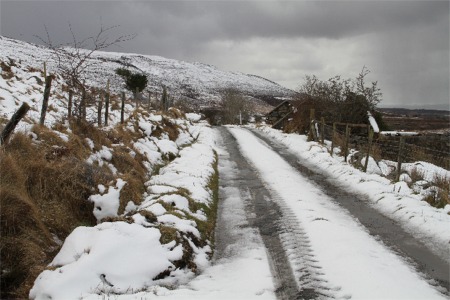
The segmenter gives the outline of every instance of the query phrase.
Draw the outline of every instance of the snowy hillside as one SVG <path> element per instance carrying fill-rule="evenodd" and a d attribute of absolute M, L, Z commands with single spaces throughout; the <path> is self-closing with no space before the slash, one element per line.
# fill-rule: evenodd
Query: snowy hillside
<path fill-rule="evenodd" d="M 0 151 L 1 251 L 2 270 L 0 280 L 2 284 L 0 298 L 36 298 L 73 299 L 82 294 L 125 293 L 140 291 L 157 284 L 172 286 L 188 280 L 209 265 L 212 249 L 215 207 L 214 184 L 216 157 L 208 134 L 209 126 L 191 122 L 200 120 L 200 115 L 183 113 L 171 107 L 165 114 L 139 107 L 128 98 L 124 106 L 124 122 L 122 122 L 118 95 L 111 94 L 108 117 L 101 115 L 99 120 L 95 104 L 87 104 L 85 118 L 68 117 L 67 91 L 60 76 L 54 78 L 44 126 L 39 125 L 44 90 L 42 68 L 33 67 L 33 62 L 44 57 L 37 47 L 21 43 L 13 57 L 1 59 L 0 94 L 0 133 L 22 103 L 31 107 Z M 0 53 L 12 53 L 12 49 Z M 113 282 L 113 287 L 105 282 Z"/>
<path fill-rule="evenodd" d="M 88 64 L 94 63 L 86 72 L 86 81 L 88 85 L 96 87 L 104 87 L 109 78 L 112 83 L 112 89 L 117 92 L 123 88 L 123 80 L 114 72 L 118 68 L 127 68 L 135 72 L 139 71 L 145 73 L 148 79 L 148 90 L 152 92 L 161 92 L 164 84 L 172 95 L 182 96 L 192 99 L 198 99 L 201 105 L 212 104 L 218 100 L 218 92 L 230 88 L 236 89 L 246 95 L 257 97 L 290 97 L 294 92 L 262 77 L 234 72 L 222 71 L 213 66 L 196 62 L 192 63 L 170 59 L 158 56 L 98 51 L 94 53 Z M 0 36 L 0 61 L 7 62 L 11 59 L 21 63 L 23 67 L 30 67 L 42 70 L 43 63 L 47 62 L 50 72 L 54 72 L 56 63 L 50 49 L 29 43 Z"/>

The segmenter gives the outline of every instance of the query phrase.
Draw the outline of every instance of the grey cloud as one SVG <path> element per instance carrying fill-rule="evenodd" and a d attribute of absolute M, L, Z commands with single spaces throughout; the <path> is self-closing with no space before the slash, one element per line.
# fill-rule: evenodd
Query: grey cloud
<path fill-rule="evenodd" d="M 92 35 L 99 28 L 100 20 L 107 26 L 121 25 L 113 34 L 138 33 L 137 38 L 111 50 L 159 55 L 171 58 L 209 63 L 225 69 L 257 74 L 293 88 L 297 87 L 305 74 L 318 74 L 326 79 L 337 74 L 350 78 L 366 64 L 372 71 L 371 78 L 379 81 L 388 102 L 420 102 L 431 95 L 440 101 L 448 101 L 449 59 L 449 1 L 272 1 L 266 2 L 248 1 L 129 1 L 0 1 L 1 34 L 33 42 L 39 42 L 32 36 L 45 34 L 43 24 L 47 25 L 55 43 L 67 42 L 69 21 L 80 38 Z"/>

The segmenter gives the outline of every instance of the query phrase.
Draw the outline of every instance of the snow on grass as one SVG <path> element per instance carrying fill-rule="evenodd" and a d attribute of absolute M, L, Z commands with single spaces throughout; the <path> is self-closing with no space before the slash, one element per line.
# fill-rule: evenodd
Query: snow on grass
<path fill-rule="evenodd" d="M 200 270 L 204 270 L 209 264 L 209 257 L 211 252 L 210 241 L 196 242 L 203 239 L 196 220 L 207 221 L 203 209 L 191 210 L 190 201 L 210 205 L 212 201 L 212 192 L 208 186 L 210 179 L 215 173 L 213 166 L 215 159 L 214 151 L 210 145 L 199 142 L 180 151 L 178 157 L 160 169 L 159 174 L 152 176 L 147 184 L 148 188 L 147 196 L 139 206 L 131 202 L 127 204 L 126 215 L 131 217 L 130 222 L 105 222 L 91 228 L 78 227 L 66 239 L 61 250 L 50 265 L 36 280 L 29 297 L 33 299 L 42 299 L 50 297 L 54 299 L 67 299 L 103 296 L 111 294 L 135 294 L 139 292 L 153 290 L 152 286 L 175 287 L 180 284 L 186 283 L 194 276 L 194 272 L 188 268 L 176 268 L 177 261 L 183 260 L 185 251 L 192 251 L 192 263 Z M 119 178 L 115 187 L 110 186 L 106 193 L 106 187 L 99 186 L 100 194 L 91 196 L 90 200 L 95 203 L 94 215 L 100 220 L 106 217 L 118 217 L 119 197 L 120 191 L 126 183 Z M 164 244 L 161 226 L 172 228 L 177 232 L 174 239 Z M 144 137 L 139 145 L 155 144 L 151 137 Z M 210 127 L 199 128 L 199 133 L 211 131 Z M 145 211 L 152 213 L 155 219 L 148 219 Z M 191 250 L 187 249 L 183 241 L 187 242 Z M 173 208 L 168 211 L 162 204 Z M 189 199 L 179 193 L 188 194 Z"/>
<path fill-rule="evenodd" d="M 126 182 L 119 178 L 116 183 L 116 187 L 110 186 L 106 194 L 102 194 L 104 191 L 104 187 L 102 186 L 99 187 L 100 194 L 91 195 L 88 199 L 94 203 L 94 209 L 93 213 L 96 218 L 98 222 L 107 217 L 116 217 L 118 213 L 118 209 L 120 204 L 119 200 L 120 192 L 123 187 L 126 183 Z"/>
<path fill-rule="evenodd" d="M 158 229 L 120 222 L 106 222 L 91 228 L 87 227 L 78 227 L 66 240 L 61 250 L 49 266 L 57 268 L 55 271 L 46 270 L 38 277 L 30 294 L 30 299 L 77 299 L 89 294 L 115 293 L 114 294 L 130 293 L 152 285 L 155 277 L 166 269 L 175 267 L 170 262 L 181 258 L 183 254 L 181 244 L 173 248 L 162 245 L 159 240 L 161 235 Z"/>
<path fill-rule="evenodd" d="M 424 240 L 426 245 L 437 254 L 445 259 L 450 260 L 448 244 L 450 240 L 450 224 L 449 205 L 444 209 L 435 208 L 422 200 L 422 195 L 414 193 L 405 182 L 394 183 L 376 173 L 380 173 L 372 160 L 370 172 L 366 173 L 354 168 L 349 164 L 344 162 L 342 157 L 329 155 L 328 149 L 315 142 L 308 142 L 305 135 L 284 134 L 279 131 L 266 127 L 260 127 L 264 133 L 286 145 L 302 162 L 312 168 L 325 174 L 347 190 L 366 195 L 372 206 L 381 212 L 386 216 L 397 220 L 404 229 L 420 239 Z M 404 168 L 417 168 L 422 171 L 427 179 L 432 179 L 436 174 L 450 178 L 450 172 L 441 168 L 427 163 L 420 162 L 412 164 L 403 164 Z M 395 162 L 382 161 L 379 165 L 379 170 L 383 173 L 389 173 L 390 167 Z"/>
<path fill-rule="evenodd" d="M 88 159 L 85 161 L 90 164 L 96 163 L 100 166 L 102 166 L 106 163 L 107 166 L 109 167 L 113 174 L 117 174 L 117 170 L 112 164 L 108 163 L 112 159 L 113 155 L 113 153 L 112 155 L 113 150 L 105 146 L 102 146 L 102 149 L 96 152 L 92 153 Z M 91 146 L 90 142 L 88 142 L 90 146 Z"/>
<path fill-rule="evenodd" d="M 252 134 L 244 129 L 231 128 L 231 131 L 239 143 L 242 153 L 254 166 L 267 186 L 274 194 L 279 196 L 295 215 L 308 236 L 311 245 L 311 249 L 318 266 L 322 268 L 320 278 L 327 281 L 327 285 L 337 298 L 372 299 L 444 299 L 445 297 L 427 283 L 408 265 L 404 261 L 385 246 L 377 241 L 346 211 L 333 202 L 319 189 L 306 178 L 302 176 L 291 166 Z"/>
<path fill-rule="evenodd" d="M 191 121 L 193 122 L 197 122 L 201 119 L 201 115 L 200 114 L 192 113 L 186 113 L 186 118 Z"/>
<path fill-rule="evenodd" d="M 267 255 L 263 247 L 256 248 L 243 248 L 238 256 L 230 259 L 225 259 L 208 268 L 200 275 L 191 280 L 188 285 L 182 286 L 175 290 L 170 290 L 160 286 L 154 287 L 148 292 L 143 292 L 130 295 L 122 295 L 116 298 L 121 300 L 136 299 L 159 299 L 186 300 L 190 299 L 207 300 L 213 299 L 218 300 L 242 299 L 249 300 L 272 300 L 276 299 L 271 275 L 267 259 Z M 91 297 L 85 299 L 97 299 Z"/>
<path fill-rule="evenodd" d="M 208 204 L 211 200 L 212 195 L 212 191 L 208 188 L 209 178 L 214 174 L 214 170 L 212 166 L 215 160 L 211 146 L 199 143 L 195 143 L 190 147 L 182 149 L 179 153 L 180 157 L 175 159 L 172 163 L 165 167 L 161 168 L 158 175 L 153 176 L 145 185 L 151 186 L 155 185 L 160 186 L 165 186 L 181 188 L 185 189 L 189 192 L 191 197 L 202 203 Z"/>

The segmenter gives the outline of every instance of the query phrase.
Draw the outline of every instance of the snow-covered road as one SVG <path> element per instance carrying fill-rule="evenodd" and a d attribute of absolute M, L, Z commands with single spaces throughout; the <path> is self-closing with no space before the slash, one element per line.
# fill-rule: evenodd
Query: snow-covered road
<path fill-rule="evenodd" d="M 373 236 L 370 231 L 347 210 L 341 206 L 324 191 L 301 173 L 272 149 L 267 143 L 258 138 L 248 130 L 240 128 L 230 128 L 242 154 L 260 178 L 270 195 L 264 199 L 270 206 L 279 207 L 280 219 L 276 221 L 280 242 L 283 247 L 301 296 L 302 291 L 319 298 L 368 299 L 446 299 L 446 290 L 435 286 L 436 282 L 429 278 L 429 274 L 419 274 L 416 267 L 409 263 L 410 259 L 401 256 L 383 243 L 382 239 Z M 269 261 L 277 261 L 268 246 Z M 267 245 L 264 229 L 259 226 L 263 241 Z M 271 268 L 276 273 L 278 268 Z M 268 215 L 266 221 L 271 222 Z"/>

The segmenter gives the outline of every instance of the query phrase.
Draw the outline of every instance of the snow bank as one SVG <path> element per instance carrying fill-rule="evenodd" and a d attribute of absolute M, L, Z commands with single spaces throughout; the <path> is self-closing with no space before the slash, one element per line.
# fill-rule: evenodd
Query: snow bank
<path fill-rule="evenodd" d="M 214 174 L 214 170 L 212 166 L 215 161 L 214 151 L 210 145 L 201 143 L 203 140 L 209 143 L 214 140 L 209 140 L 206 138 L 194 144 L 190 147 L 184 148 L 179 152 L 180 157 L 176 158 L 172 163 L 160 170 L 158 175 L 153 176 L 146 184 L 151 192 L 151 186 L 162 186 L 182 188 L 188 191 L 191 197 L 202 203 L 208 204 L 211 200 L 212 192 L 208 187 L 210 177 Z M 208 132 L 205 128 L 204 132 L 205 136 Z"/>
<path fill-rule="evenodd" d="M 87 227 L 77 227 L 66 240 L 61 250 L 49 266 L 57 269 L 44 271 L 37 279 L 34 286 L 30 292 L 30 299 L 77 299 L 89 294 L 112 293 L 116 294 L 129 293 L 140 290 L 145 287 L 152 285 L 155 277 L 167 269 L 175 267 L 170 262 L 181 258 L 183 254 L 181 244 L 172 249 L 171 245 L 162 245 L 159 240 L 161 234 L 157 228 L 148 228 L 135 224 L 129 224 L 122 222 L 106 222 L 91 228 Z"/>
<path fill-rule="evenodd" d="M 69 299 L 110 295 L 131 295 L 139 292 L 152 290 L 153 286 L 161 285 L 170 287 L 186 283 L 195 275 L 195 271 L 204 270 L 209 264 L 209 258 L 212 251 L 209 240 L 204 240 L 198 228 L 198 222 L 208 222 L 204 208 L 212 203 L 212 192 L 209 186 L 211 178 L 215 173 L 214 166 L 216 159 L 213 147 L 211 128 L 201 125 L 191 128 L 190 121 L 178 122 L 182 132 L 188 132 L 184 139 L 193 145 L 181 149 L 163 133 L 158 139 L 150 135 L 157 124 L 156 115 L 149 116 L 140 116 L 138 122 L 143 137 L 133 143 L 135 149 L 147 158 L 146 167 L 152 173 L 155 167 L 163 165 L 159 170 L 159 174 L 151 176 L 146 185 L 148 190 L 143 196 L 144 200 L 138 205 L 130 201 L 127 205 L 124 214 L 119 214 L 119 195 L 126 182 L 119 178 L 113 186 L 98 185 L 99 194 L 93 195 L 88 199 L 94 203 L 94 214 L 99 222 L 106 217 L 115 217 L 128 222 L 105 222 L 93 227 L 78 227 L 67 237 L 61 250 L 51 263 L 48 269 L 39 275 L 30 293 L 31 299 Z M 87 163 L 111 163 L 115 145 L 111 149 L 104 146 L 88 158 Z M 175 238 L 166 244 L 161 243 L 162 227 L 175 229 Z M 191 266 L 196 266 L 192 271 L 189 267 L 177 268 L 180 260 L 185 259 L 184 253 L 192 253 Z M 200 207 L 190 205 L 196 202 L 206 206 Z M 174 156 L 173 160 L 166 160 L 169 153 Z M 196 143 L 190 132 L 198 137 Z M 94 149 L 94 143 L 89 141 L 90 148 Z M 154 219 L 145 212 L 152 213 Z"/>

